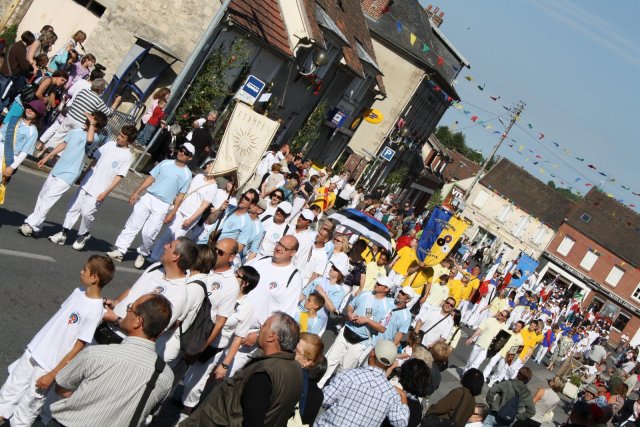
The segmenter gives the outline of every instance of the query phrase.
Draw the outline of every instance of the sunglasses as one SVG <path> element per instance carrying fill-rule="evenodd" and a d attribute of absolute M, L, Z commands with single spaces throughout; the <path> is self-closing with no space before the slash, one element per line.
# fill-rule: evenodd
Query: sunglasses
<path fill-rule="evenodd" d="M 214 248 L 216 249 L 216 252 L 218 256 L 221 256 L 230 255 L 228 254 L 222 250 L 218 248 Z"/>
<path fill-rule="evenodd" d="M 449 301 L 445 301 L 444 304 L 444 305 L 453 306 L 456 304 Z"/>
<path fill-rule="evenodd" d="M 283 196 L 279 194 L 274 194 L 270 197 L 274 198 L 283 199 Z"/>
<path fill-rule="evenodd" d="M 183 154 L 187 156 L 192 156 L 192 155 L 188 150 L 183 148 L 184 149 L 179 149 L 179 151 L 178 152 Z"/>
<path fill-rule="evenodd" d="M 253 198 L 249 197 L 247 196 L 249 195 L 244 194 L 241 199 L 245 201 L 252 202 L 253 202 Z"/>

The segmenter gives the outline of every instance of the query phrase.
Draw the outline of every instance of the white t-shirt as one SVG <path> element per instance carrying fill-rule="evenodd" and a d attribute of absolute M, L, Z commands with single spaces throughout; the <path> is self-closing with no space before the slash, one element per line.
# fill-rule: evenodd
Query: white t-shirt
<path fill-rule="evenodd" d="M 253 317 L 253 307 L 246 294 L 236 301 L 235 301 L 233 313 L 228 317 L 222 330 L 218 337 L 213 341 L 211 346 L 215 348 L 226 348 L 228 345 L 233 335 L 244 338 L 248 335 Z"/>
<path fill-rule="evenodd" d="M 442 314 L 440 307 L 432 307 L 425 304 L 421 309 L 417 317 L 420 320 L 424 322 L 421 328 L 421 330 L 426 332 L 422 340 L 422 345 L 429 346 L 441 339 L 446 340 L 449 336 L 454 324 L 451 314 L 445 320 L 441 320 L 446 316 Z"/>
<path fill-rule="evenodd" d="M 151 265 L 135 283 L 131 288 L 126 298 L 117 305 L 113 310 L 116 315 L 122 318 L 126 317 L 126 308 L 129 303 L 134 303 L 140 296 L 152 293 L 162 294 L 170 301 L 172 308 L 172 316 L 168 328 L 174 325 L 177 320 L 184 321 L 187 313 L 187 288 L 186 284 L 187 278 L 167 279 L 165 276 L 164 268 L 156 268 L 161 263 L 156 263 Z"/>
<path fill-rule="evenodd" d="M 352 184 L 347 183 L 340 193 L 337 196 L 345 200 L 351 200 L 351 198 L 356 189 L 355 186 L 351 185 Z"/>
<path fill-rule="evenodd" d="M 310 254 L 313 248 L 316 236 L 316 232 L 312 230 L 308 229 L 298 232 L 297 233 L 294 226 L 292 226 L 287 234 L 292 235 L 297 238 L 299 245 L 298 249 L 292 260 L 298 270 L 302 270 L 302 269 L 309 258 L 309 254 Z"/>
<path fill-rule="evenodd" d="M 248 296 L 254 308 L 254 313 L 252 325 L 253 330 L 259 328 L 274 311 L 281 311 L 293 317 L 296 315 L 299 296 L 302 290 L 302 279 L 299 271 L 294 274 L 295 266 L 291 263 L 285 266 L 278 266 L 273 264 L 271 257 L 263 257 L 251 260 L 247 265 L 251 265 L 257 270 L 260 275 L 260 279 L 258 284 L 255 289 L 250 292 Z"/>
<path fill-rule="evenodd" d="M 129 147 L 118 147 L 116 141 L 109 141 L 95 151 L 95 155 L 98 160 L 95 165 L 87 174 L 81 183 L 81 187 L 92 196 L 96 197 L 108 188 L 116 176 L 126 177 L 133 158 Z"/>
<path fill-rule="evenodd" d="M 259 217 L 261 220 L 267 217 L 272 218 L 274 215 L 277 209 L 277 205 L 274 206 L 270 204 L 268 204 L 267 208 L 263 213 L 259 215 Z"/>
<path fill-rule="evenodd" d="M 276 244 L 278 243 L 283 236 L 286 230 L 293 229 L 285 221 L 281 224 L 274 224 L 273 218 L 269 218 L 262 223 L 265 232 L 264 237 L 260 246 L 259 253 L 265 256 L 269 256 L 273 255 Z"/>
<path fill-rule="evenodd" d="M 307 284 L 313 273 L 316 273 L 320 276 L 322 276 L 327 266 L 328 261 L 328 257 L 325 250 L 324 246 L 319 248 L 314 247 L 311 252 L 311 257 L 308 262 L 304 263 L 301 272 L 303 286 Z"/>
<path fill-rule="evenodd" d="M 239 290 L 239 285 L 232 267 L 227 270 L 222 272 L 211 272 L 207 277 L 207 288 L 209 292 L 209 297 L 212 307 L 211 314 L 215 322 L 216 316 L 221 316 L 228 319 L 233 313 L 235 303 Z"/>
<path fill-rule="evenodd" d="M 101 298 L 87 298 L 84 288 L 76 288 L 72 293 L 62 304 L 60 308 L 31 341 L 27 346 L 32 358 L 46 371 L 51 371 L 70 352 L 78 339 L 88 344 L 92 341 L 96 327 L 102 319 L 104 312 L 103 302 Z"/>
<path fill-rule="evenodd" d="M 216 195 L 218 187 L 215 180 L 210 181 L 206 181 L 204 174 L 195 175 L 192 180 L 186 195 L 179 209 L 179 212 L 186 216 L 192 216 L 204 201 L 212 203 Z"/>

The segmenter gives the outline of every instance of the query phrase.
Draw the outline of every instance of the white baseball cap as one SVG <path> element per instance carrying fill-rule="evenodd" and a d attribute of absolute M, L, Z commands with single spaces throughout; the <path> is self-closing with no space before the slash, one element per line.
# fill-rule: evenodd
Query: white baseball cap
<path fill-rule="evenodd" d="M 282 201 L 284 202 L 280 202 L 277 206 L 277 209 L 279 209 L 283 211 L 284 213 L 288 215 L 291 214 L 293 208 L 291 203 L 286 201 Z"/>
<path fill-rule="evenodd" d="M 341 258 L 339 258 L 334 261 L 331 262 L 332 266 L 334 266 L 343 276 L 347 276 L 349 272 L 349 263 L 347 259 Z"/>
<path fill-rule="evenodd" d="M 399 289 L 399 292 L 401 292 L 411 297 L 411 299 L 415 298 L 417 295 L 414 289 L 410 286 L 404 286 Z"/>
<path fill-rule="evenodd" d="M 186 142 L 179 147 L 182 148 L 183 148 L 190 152 L 192 156 L 195 155 L 196 150 L 193 144 L 188 142 Z"/>
<path fill-rule="evenodd" d="M 385 366 L 391 366 L 395 362 L 397 355 L 397 347 L 392 341 L 388 340 L 379 340 L 376 344 L 374 350 L 376 359 Z"/>
<path fill-rule="evenodd" d="M 313 212 L 309 209 L 303 209 L 301 212 L 300 216 L 309 221 L 313 221 L 315 218 L 315 216 Z"/>
<path fill-rule="evenodd" d="M 391 279 L 386 276 L 384 276 L 376 279 L 376 283 L 385 286 L 390 289 L 394 286 L 393 285 Z"/>

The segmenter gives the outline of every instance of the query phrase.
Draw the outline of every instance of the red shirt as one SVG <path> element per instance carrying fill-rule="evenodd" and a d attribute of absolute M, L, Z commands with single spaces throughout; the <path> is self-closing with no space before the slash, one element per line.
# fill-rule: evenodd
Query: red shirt
<path fill-rule="evenodd" d="M 397 239 L 396 247 L 396 251 L 402 248 L 402 247 L 409 246 L 412 239 L 412 237 L 408 235 L 403 235 Z"/>
<path fill-rule="evenodd" d="M 160 125 L 160 121 L 163 120 L 163 119 L 165 115 L 164 111 L 161 107 L 157 106 L 156 106 L 152 114 L 147 123 L 150 125 L 158 127 Z"/>

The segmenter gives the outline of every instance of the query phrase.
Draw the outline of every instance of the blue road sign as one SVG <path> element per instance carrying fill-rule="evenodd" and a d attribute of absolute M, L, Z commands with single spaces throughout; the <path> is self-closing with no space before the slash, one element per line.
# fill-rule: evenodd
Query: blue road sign
<path fill-rule="evenodd" d="M 395 151 L 392 149 L 388 147 L 385 147 L 380 154 L 380 157 L 387 161 L 391 161 L 395 154 Z"/>
<path fill-rule="evenodd" d="M 250 105 L 253 105 L 266 85 L 265 83 L 253 75 L 249 75 L 246 81 L 242 87 L 237 91 L 236 98 Z"/>

